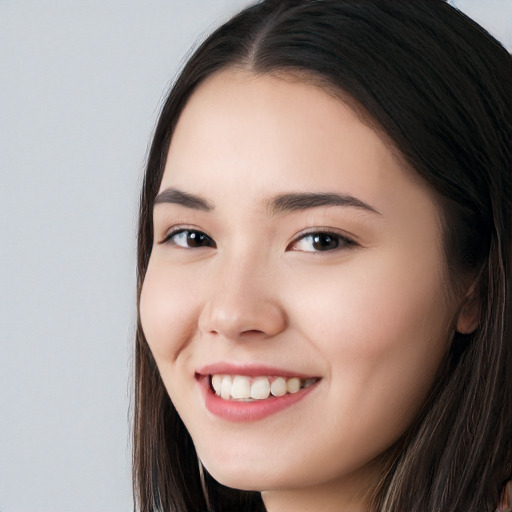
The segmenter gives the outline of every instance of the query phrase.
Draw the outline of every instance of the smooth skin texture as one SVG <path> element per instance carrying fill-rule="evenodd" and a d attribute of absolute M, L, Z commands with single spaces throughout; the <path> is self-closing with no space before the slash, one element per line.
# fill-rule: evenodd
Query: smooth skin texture
<path fill-rule="evenodd" d="M 344 103 L 314 85 L 281 76 L 257 76 L 245 70 L 229 69 L 209 77 L 193 94 L 180 118 L 172 140 L 160 191 L 174 188 L 204 199 L 210 210 L 191 204 L 159 203 L 154 206 L 154 244 L 141 296 L 140 308 L 143 329 L 169 395 L 191 435 L 199 455 L 208 471 L 224 485 L 261 492 L 269 512 L 365 510 L 363 495 L 375 485 L 380 465 L 376 461 L 408 428 L 426 398 L 457 323 L 458 304 L 448 303 L 441 245 L 442 236 L 438 207 L 426 187 L 401 165 L 388 144 Z M 200 367 L 217 362 L 267 365 L 322 378 L 308 396 L 294 405 L 258 421 L 237 423 L 216 417 L 206 409 L 195 375 Z M 371 208 L 345 205 L 314 206 L 291 211 L 268 207 L 277 196 L 290 193 L 324 193 L 349 195 Z"/>

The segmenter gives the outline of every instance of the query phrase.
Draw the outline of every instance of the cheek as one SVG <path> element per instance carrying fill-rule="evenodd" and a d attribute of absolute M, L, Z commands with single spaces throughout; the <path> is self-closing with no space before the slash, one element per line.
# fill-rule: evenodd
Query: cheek
<path fill-rule="evenodd" d="M 293 302 L 299 313 L 294 316 L 298 319 L 308 319 L 300 324 L 307 329 L 313 339 L 333 340 L 332 349 L 339 347 L 342 353 L 347 349 L 368 356 L 400 341 L 400 333 L 421 331 L 424 336 L 441 330 L 446 322 L 447 310 L 443 298 L 443 280 L 437 265 L 428 265 L 428 260 L 411 265 L 405 258 L 399 259 L 393 255 L 386 256 L 379 252 L 375 257 L 355 258 L 336 269 L 328 268 L 315 271 L 315 278 L 299 279 L 292 275 L 288 281 L 288 301 Z M 303 315 L 308 309 L 313 315 Z"/>
<path fill-rule="evenodd" d="M 142 327 L 149 346 L 158 365 L 162 362 L 174 360 L 191 335 L 194 327 L 194 313 L 197 307 L 197 292 L 193 286 L 187 286 L 182 282 L 184 278 L 182 274 L 167 269 L 156 259 L 150 261 L 143 284 L 140 300 L 140 314 Z"/>
<path fill-rule="evenodd" d="M 396 417 L 408 421 L 428 393 L 447 346 L 450 318 L 443 300 L 443 280 L 437 265 L 426 260 L 413 264 L 396 258 L 396 254 L 388 259 L 381 253 L 375 261 L 356 259 L 340 269 L 337 276 L 318 274 L 316 281 L 293 291 L 294 297 L 308 297 L 295 302 L 297 325 L 324 358 L 330 361 L 331 387 L 341 396 L 350 397 L 346 403 L 348 410 L 372 410 L 378 416 L 381 406 L 383 417 L 389 417 L 389 407 L 393 407 Z"/>

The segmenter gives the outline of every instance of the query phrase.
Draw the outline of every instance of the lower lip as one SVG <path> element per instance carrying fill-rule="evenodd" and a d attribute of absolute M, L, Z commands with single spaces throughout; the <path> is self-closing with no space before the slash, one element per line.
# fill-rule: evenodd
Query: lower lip
<path fill-rule="evenodd" d="M 285 409 L 299 402 L 311 393 L 311 392 L 317 385 L 319 381 L 293 394 L 287 394 L 280 397 L 274 397 L 272 396 L 267 399 L 253 401 L 249 402 L 223 399 L 214 393 L 209 384 L 209 376 L 202 376 L 199 381 L 204 395 L 205 403 L 207 410 L 214 415 L 226 420 L 233 422 L 248 422 L 260 420 Z"/>

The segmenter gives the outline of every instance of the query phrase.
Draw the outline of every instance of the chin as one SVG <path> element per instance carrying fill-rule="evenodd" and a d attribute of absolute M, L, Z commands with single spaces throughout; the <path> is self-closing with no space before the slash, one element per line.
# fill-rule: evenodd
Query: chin
<path fill-rule="evenodd" d="M 264 476 L 245 471 L 238 470 L 234 468 L 232 469 L 228 467 L 224 466 L 221 468 L 215 466 L 211 468 L 205 465 L 205 468 L 208 472 L 216 481 L 225 486 L 235 489 L 247 491 L 256 491 L 260 492 L 268 487 L 269 483 L 269 479 L 268 475 Z"/>
<path fill-rule="evenodd" d="M 260 492 L 264 490 L 272 490 L 282 488 L 287 488 L 292 482 L 288 471 L 277 468 L 272 468 L 272 465 L 267 464 L 260 467 L 256 467 L 246 461 L 245 463 L 231 463 L 225 460 L 217 461 L 211 464 L 203 460 L 203 465 L 210 475 L 218 482 L 224 486 L 240 490 Z M 262 464 L 261 459 L 258 463 Z"/>

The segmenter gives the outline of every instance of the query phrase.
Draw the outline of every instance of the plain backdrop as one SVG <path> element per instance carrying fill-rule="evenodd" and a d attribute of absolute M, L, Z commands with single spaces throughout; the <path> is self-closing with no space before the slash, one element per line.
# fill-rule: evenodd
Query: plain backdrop
<path fill-rule="evenodd" d="M 129 408 L 131 362 L 135 323 L 135 230 L 138 195 L 147 147 L 163 97 L 192 46 L 249 0 L 26 0 L 0 0 L 0 439 L 0 512 L 126 512 L 131 510 Z M 461 0 L 454 3 L 476 19 L 512 49 L 512 0 Z"/>

